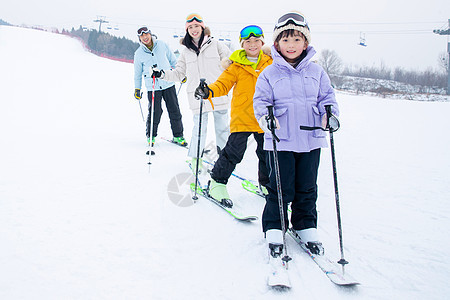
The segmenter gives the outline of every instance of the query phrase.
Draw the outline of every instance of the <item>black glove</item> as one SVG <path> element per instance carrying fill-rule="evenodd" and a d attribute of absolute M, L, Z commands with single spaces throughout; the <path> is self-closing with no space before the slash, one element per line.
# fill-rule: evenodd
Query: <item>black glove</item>
<path fill-rule="evenodd" d="M 152 68 L 152 73 L 151 77 L 160 78 L 163 76 L 164 73 L 165 75 L 164 71 L 156 68 Z"/>
<path fill-rule="evenodd" d="M 140 89 L 135 89 L 134 96 L 136 100 L 140 100 L 142 97 L 142 92 L 141 94 Z"/>
<path fill-rule="evenodd" d="M 199 98 L 208 99 L 210 94 L 210 92 L 208 87 L 205 83 L 204 85 L 200 84 L 196 89 L 194 94 L 195 98 Z"/>

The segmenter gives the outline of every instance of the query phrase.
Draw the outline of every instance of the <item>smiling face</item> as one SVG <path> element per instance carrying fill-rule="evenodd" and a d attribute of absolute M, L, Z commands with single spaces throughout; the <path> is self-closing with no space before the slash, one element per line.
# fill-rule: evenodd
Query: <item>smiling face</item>
<path fill-rule="evenodd" d="M 242 44 L 243 49 L 245 50 L 248 57 L 258 57 L 263 44 L 262 40 L 253 36 L 251 36 L 251 37 L 243 41 Z"/>
<path fill-rule="evenodd" d="M 143 34 L 139 36 L 140 41 L 145 45 L 147 46 L 151 46 L 152 44 L 152 38 L 150 33 L 143 33 Z"/>
<path fill-rule="evenodd" d="M 187 28 L 187 30 L 190 36 L 194 39 L 199 39 L 201 36 L 203 29 L 199 24 L 194 23 L 194 24 L 189 25 Z"/>
<path fill-rule="evenodd" d="M 293 33 L 285 36 L 282 36 L 275 44 L 276 49 L 280 52 L 287 62 L 291 63 L 295 63 L 302 53 L 307 48 L 308 44 L 305 38 L 301 32 L 293 29 Z"/>

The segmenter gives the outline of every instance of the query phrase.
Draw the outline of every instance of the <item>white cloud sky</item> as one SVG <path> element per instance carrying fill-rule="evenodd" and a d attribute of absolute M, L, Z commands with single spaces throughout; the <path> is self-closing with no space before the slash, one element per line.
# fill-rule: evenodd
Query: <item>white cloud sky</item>
<path fill-rule="evenodd" d="M 135 39 L 134 31 L 140 24 L 148 24 L 161 39 L 171 42 L 173 33 L 184 33 L 184 19 L 188 13 L 197 12 L 203 16 L 206 24 L 211 28 L 214 36 L 227 35 L 237 40 L 238 31 L 246 25 L 254 23 L 261 26 L 266 33 L 266 40 L 270 42 L 270 38 L 274 23 L 279 16 L 290 10 L 297 10 L 303 12 L 309 21 L 312 34 L 312 44 L 319 53 L 321 49 L 331 49 L 336 51 L 346 64 L 376 66 L 383 64 L 390 67 L 400 66 L 410 69 L 424 69 L 428 67 L 438 68 L 438 58 L 440 53 L 446 53 L 448 37 L 431 33 L 433 29 L 447 28 L 450 15 L 450 1 L 441 0 L 419 1 L 389 0 L 367 1 L 353 0 L 331 1 L 266 1 L 242 1 L 232 0 L 216 2 L 212 1 L 143 1 L 139 0 L 117 1 L 92 1 L 88 0 L 68 1 L 46 0 L 34 1 L 26 0 L 4 1 L 0 4 L 0 18 L 14 24 L 38 25 L 70 29 L 82 25 L 98 29 L 98 23 L 91 22 L 98 16 L 105 16 L 112 26 L 120 29 L 111 33 Z M 358 46 L 361 31 L 365 35 L 367 47 Z"/>

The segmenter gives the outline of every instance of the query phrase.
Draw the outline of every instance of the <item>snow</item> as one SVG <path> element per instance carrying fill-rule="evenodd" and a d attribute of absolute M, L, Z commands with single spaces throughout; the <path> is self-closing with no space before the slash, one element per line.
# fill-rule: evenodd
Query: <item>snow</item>
<path fill-rule="evenodd" d="M 80 43 L 68 37 L 29 29 L 0 26 L 0 148 L 0 299 L 353 299 L 444 299 L 449 295 L 450 264 L 447 254 L 450 245 L 447 231 L 450 226 L 450 175 L 450 138 L 447 132 L 450 103 L 394 100 L 337 93 L 341 109 L 341 129 L 334 134 L 336 151 L 345 256 L 350 263 L 346 269 L 362 282 L 358 288 L 335 287 L 310 259 L 288 238 L 288 251 L 293 259 L 289 270 L 293 289 L 281 293 L 267 289 L 267 249 L 259 222 L 240 223 L 201 197 L 194 205 L 189 201 L 176 205 L 173 194 L 188 195 L 188 186 L 182 182 L 188 172 L 186 150 L 158 138 L 151 166 L 147 165 L 145 130 L 138 103 L 133 97 L 133 65 L 97 57 L 84 51 Z M 338 243 L 333 184 L 329 149 L 323 149 L 319 180 L 319 230 L 327 253 L 336 260 L 340 258 Z M 241 198 L 248 210 L 260 216 L 264 204 L 261 198 L 245 193 L 233 177 L 229 184 L 231 197 Z M 236 172 L 252 178 L 256 177 L 255 142 L 249 142 L 249 150 Z M 183 87 L 180 98 L 186 137 L 190 138 L 193 122 Z M 160 136 L 172 137 L 165 111 L 160 126 Z M 141 101 L 145 110 L 147 101 Z"/>

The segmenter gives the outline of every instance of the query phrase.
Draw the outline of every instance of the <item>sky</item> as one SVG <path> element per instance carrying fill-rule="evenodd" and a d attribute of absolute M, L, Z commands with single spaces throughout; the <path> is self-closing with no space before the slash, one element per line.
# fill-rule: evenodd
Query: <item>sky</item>
<path fill-rule="evenodd" d="M 148 25 L 159 38 L 168 42 L 172 48 L 178 47 L 178 40 L 172 36 L 184 34 L 185 17 L 193 11 L 202 15 L 207 26 L 211 28 L 214 37 L 230 38 L 237 46 L 239 30 L 250 24 L 260 25 L 266 34 L 266 42 L 271 43 L 271 34 L 275 23 L 279 16 L 291 10 L 296 10 L 304 13 L 310 25 L 313 45 L 319 54 L 322 49 L 334 50 L 345 64 L 353 67 L 364 66 L 384 66 L 392 68 L 401 67 L 410 70 L 424 70 L 428 68 L 443 70 L 439 65 L 439 56 L 447 53 L 448 36 L 434 34 L 432 29 L 447 29 L 450 16 L 450 2 L 443 0 L 417 1 L 390 0 L 368 1 L 349 0 L 337 1 L 281 1 L 277 2 L 264 0 L 256 2 L 231 0 L 225 2 L 199 1 L 171 1 L 166 5 L 160 1 L 149 1 L 131 0 L 124 2 L 113 2 L 104 0 L 94 1 L 83 0 L 67 2 L 51 0 L 32 1 L 28 0 L 4 1 L 0 4 L 0 18 L 15 25 L 36 25 L 69 29 L 80 25 L 97 29 L 99 24 L 92 21 L 101 17 L 110 22 L 101 28 L 115 35 L 137 40 L 135 30 L 141 25 Z M 365 38 L 366 47 L 360 46 L 361 37 Z M 108 24 L 113 29 L 106 29 Z"/>

